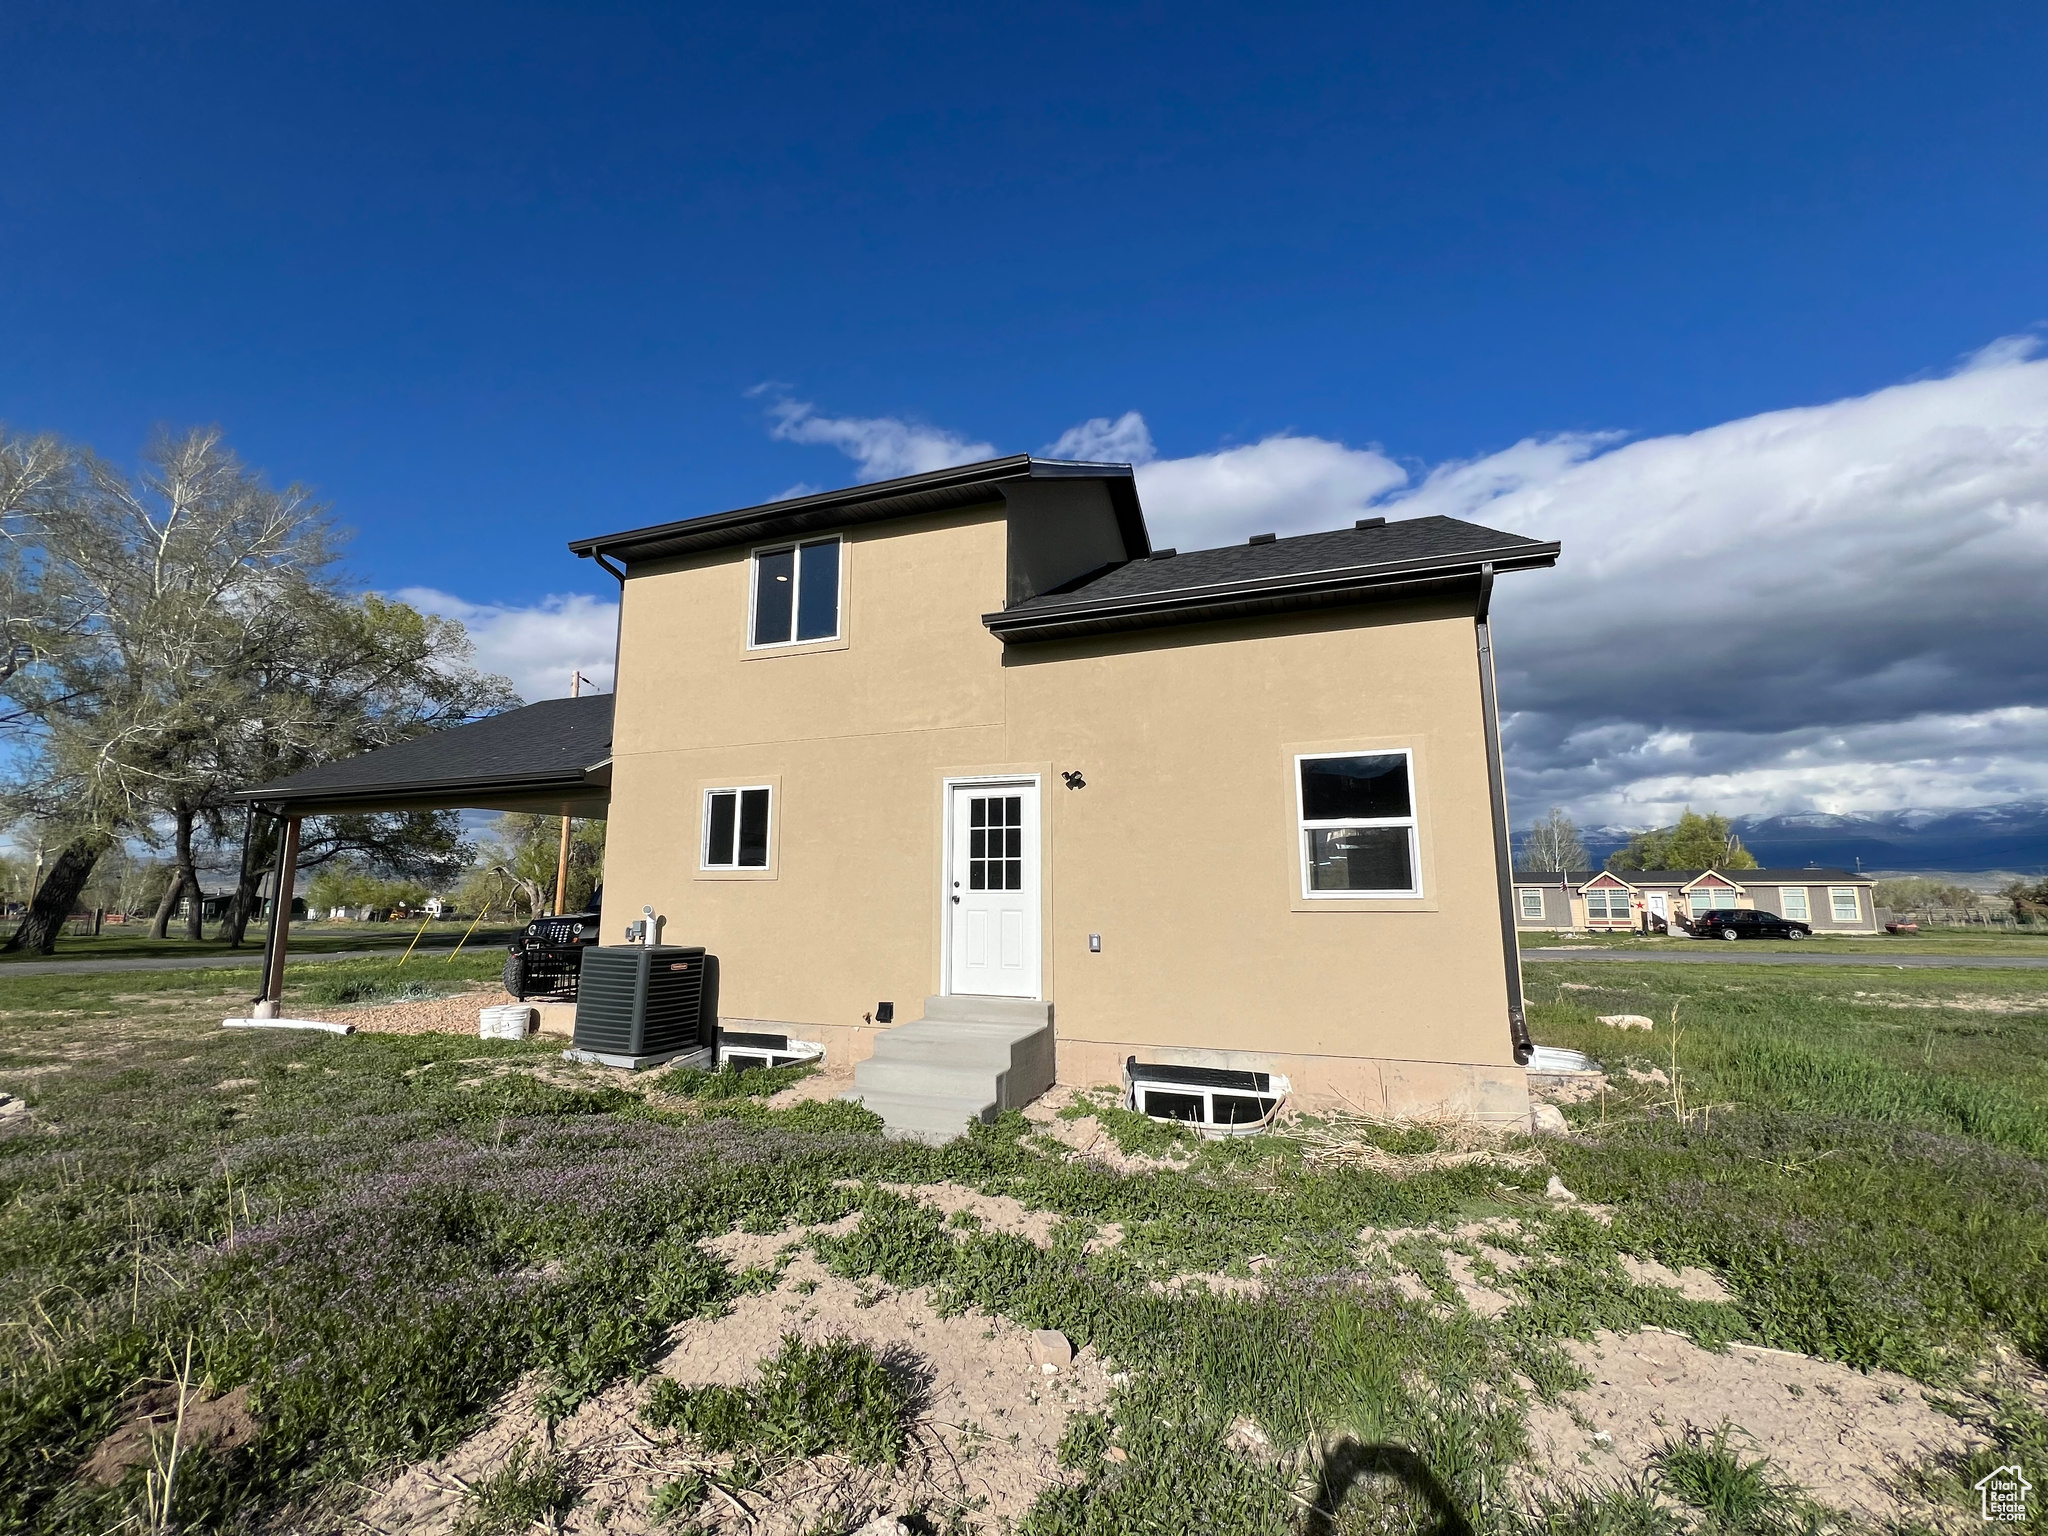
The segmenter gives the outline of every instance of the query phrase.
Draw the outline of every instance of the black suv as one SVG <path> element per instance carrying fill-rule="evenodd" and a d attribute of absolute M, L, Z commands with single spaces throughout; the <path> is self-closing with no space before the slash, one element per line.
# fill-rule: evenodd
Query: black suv
<path fill-rule="evenodd" d="M 530 997 L 547 996 L 576 998 L 583 950 L 598 943 L 602 887 L 591 894 L 586 912 L 533 919 L 510 945 L 502 979 L 506 993 L 522 1001 Z"/>
<path fill-rule="evenodd" d="M 1692 919 L 1691 932 L 1694 938 L 1718 938 L 1729 941 L 1750 938 L 1807 939 L 1813 931 L 1808 924 L 1763 911 L 1747 909 L 1714 909 L 1697 915 Z"/>

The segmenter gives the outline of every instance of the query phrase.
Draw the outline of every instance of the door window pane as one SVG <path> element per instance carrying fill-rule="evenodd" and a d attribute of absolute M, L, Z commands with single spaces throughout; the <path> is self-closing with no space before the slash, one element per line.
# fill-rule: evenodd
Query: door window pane
<path fill-rule="evenodd" d="M 838 632 L 838 612 L 840 541 L 832 539 L 803 546 L 800 552 L 799 600 L 795 634 L 795 640 L 802 641 L 834 638 Z"/>
<path fill-rule="evenodd" d="M 1403 752 L 1354 756 L 1307 758 L 1301 762 L 1302 817 L 1306 822 L 1407 818 L 1411 813 L 1407 757 Z"/>
<path fill-rule="evenodd" d="M 1021 890 L 1023 862 L 1021 796 L 973 796 L 969 803 L 968 889 L 972 890 Z"/>
<path fill-rule="evenodd" d="M 784 644 L 790 640 L 795 598 L 796 556 L 795 550 L 785 549 L 756 555 L 754 645 Z"/>
<path fill-rule="evenodd" d="M 1410 828 L 1402 826 L 1314 829 L 1308 831 L 1311 889 L 1318 891 L 1406 891 L 1414 889 Z"/>

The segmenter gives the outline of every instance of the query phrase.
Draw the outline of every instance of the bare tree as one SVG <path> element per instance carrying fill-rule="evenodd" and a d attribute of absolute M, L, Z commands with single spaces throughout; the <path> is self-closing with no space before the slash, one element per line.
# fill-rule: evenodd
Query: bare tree
<path fill-rule="evenodd" d="M 1553 806 L 1544 817 L 1533 823 L 1524 840 L 1520 865 L 1524 870 L 1560 872 L 1589 867 L 1589 856 L 1575 822 L 1559 807 Z"/>
<path fill-rule="evenodd" d="M 170 845 L 174 872 L 152 931 L 162 937 L 181 896 L 192 898 L 187 934 L 201 934 L 199 851 L 238 832 L 234 791 L 513 702 L 508 683 L 476 672 L 461 628 L 345 589 L 326 512 L 302 486 L 273 489 L 229 452 L 216 428 L 153 440 L 135 477 L 86 453 L 72 453 L 69 472 L 4 525 L 16 560 L 66 643 L 47 646 L 10 681 L 21 717 L 33 722 L 34 760 L 15 785 L 10 809 L 68 831 L 64 853 L 10 947 L 48 949 L 100 852 L 118 837 Z M 309 861 L 365 849 L 388 860 L 462 863 L 452 818 L 347 818 L 315 831 Z M 239 942 L 254 903 L 254 875 L 238 889 L 226 928 Z"/>

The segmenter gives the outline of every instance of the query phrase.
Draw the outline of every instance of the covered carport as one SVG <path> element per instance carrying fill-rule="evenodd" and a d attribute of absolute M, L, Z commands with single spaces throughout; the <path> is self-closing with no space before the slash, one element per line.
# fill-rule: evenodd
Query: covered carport
<path fill-rule="evenodd" d="M 608 814 L 614 698 L 606 694 L 542 702 L 307 770 L 236 794 L 254 812 L 278 817 L 282 829 L 274 883 L 273 916 L 265 947 L 259 1018 L 276 1018 L 283 982 L 302 823 L 309 816 L 419 810 L 494 810 L 602 820 Z"/>

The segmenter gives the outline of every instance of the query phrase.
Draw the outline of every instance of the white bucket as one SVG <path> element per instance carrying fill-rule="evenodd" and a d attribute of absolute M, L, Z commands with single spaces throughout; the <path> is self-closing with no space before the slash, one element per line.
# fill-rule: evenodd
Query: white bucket
<path fill-rule="evenodd" d="M 482 1038 L 520 1040 L 527 1038 L 537 1027 L 538 1017 L 536 1009 L 524 1004 L 512 1004 L 483 1008 L 479 1015 L 479 1034 Z"/>

